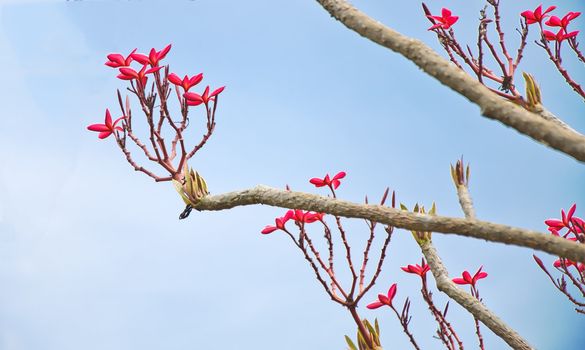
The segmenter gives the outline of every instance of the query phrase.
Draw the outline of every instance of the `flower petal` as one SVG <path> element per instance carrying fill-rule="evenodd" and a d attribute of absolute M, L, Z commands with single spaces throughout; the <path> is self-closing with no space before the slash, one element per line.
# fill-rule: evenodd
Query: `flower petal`
<path fill-rule="evenodd" d="M 100 132 L 110 131 L 110 129 L 104 124 L 94 124 L 87 126 L 87 129 L 91 131 Z"/>
<path fill-rule="evenodd" d="M 376 302 L 371 303 L 366 306 L 369 309 L 376 309 L 384 305 L 383 303 L 382 305 L 382 303 L 378 301 Z"/>
<path fill-rule="evenodd" d="M 267 225 L 261 232 L 263 234 L 269 234 L 277 230 L 278 228 L 274 226 Z"/>
<path fill-rule="evenodd" d="M 182 81 L 176 74 L 172 73 L 168 75 L 167 79 L 172 83 L 176 85 L 182 85 Z"/>

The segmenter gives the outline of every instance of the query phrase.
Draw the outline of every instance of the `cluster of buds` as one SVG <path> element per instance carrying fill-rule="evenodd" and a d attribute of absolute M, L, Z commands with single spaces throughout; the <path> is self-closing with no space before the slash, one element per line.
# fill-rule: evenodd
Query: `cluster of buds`
<path fill-rule="evenodd" d="M 179 218 L 182 219 L 186 218 L 190 213 L 193 207 L 202 199 L 209 194 L 206 182 L 198 173 L 191 168 L 190 170 L 185 163 L 184 175 L 184 179 L 183 183 L 173 179 L 172 182 L 174 186 L 186 205 L 185 210 L 180 214 Z"/>
<path fill-rule="evenodd" d="M 521 13 L 521 15 L 525 20 L 527 25 L 538 24 L 541 30 L 542 36 L 548 41 L 556 41 L 559 46 L 562 41 L 569 39 L 574 39 L 580 31 L 573 31 L 569 32 L 568 27 L 571 21 L 579 17 L 580 12 L 569 12 L 561 18 L 552 15 L 544 24 L 550 27 L 551 29 L 558 28 L 558 31 L 555 33 L 551 31 L 543 29 L 543 20 L 550 16 L 547 14 L 556 9 L 556 6 L 550 6 L 544 11 L 542 11 L 542 4 L 533 11 L 527 10 Z"/>
<path fill-rule="evenodd" d="M 345 338 L 347 344 L 350 350 L 383 350 L 380 339 L 380 330 L 378 321 L 376 318 L 373 326 L 367 319 L 362 320 L 363 327 L 367 330 L 370 335 L 370 340 L 369 343 L 358 328 L 357 335 L 357 347 L 350 337 L 346 335 Z"/>
<path fill-rule="evenodd" d="M 585 314 L 585 263 L 581 262 L 573 261 L 569 259 L 560 257 L 553 262 L 554 269 L 561 273 L 561 277 L 555 279 L 546 267 L 542 260 L 534 254 L 533 257 L 538 265 L 545 273 L 549 278 L 555 287 L 569 299 L 575 306 L 577 312 Z M 567 212 L 561 209 L 561 219 L 549 219 L 545 221 L 549 231 L 552 235 L 560 237 L 583 244 L 585 244 L 585 221 L 581 218 L 574 216 L 577 207 L 574 203 Z M 567 287 L 567 279 L 571 282 L 583 300 L 579 302 L 578 298 L 573 296 Z"/>
<path fill-rule="evenodd" d="M 411 232 L 416 241 L 420 245 L 426 242 L 430 242 L 432 238 L 432 232 L 428 231 L 421 231 L 411 230 Z M 417 213 L 423 214 L 427 214 L 426 210 L 425 210 L 424 206 L 419 206 L 417 202 L 414 207 L 412 212 Z M 431 208 L 428 212 L 429 215 L 436 215 L 436 206 L 434 201 Z M 405 211 L 409 211 L 405 205 L 401 203 L 400 205 L 401 209 Z"/>
<path fill-rule="evenodd" d="M 100 140 L 113 135 L 119 147 L 130 165 L 136 170 L 144 173 L 157 181 L 172 181 L 187 207 L 181 218 L 186 217 L 192 207 L 208 193 L 206 183 L 198 173 L 188 167 L 187 163 L 206 143 L 215 130 L 215 116 L 219 95 L 225 87 L 218 88 L 211 91 L 207 85 L 201 94 L 190 91 L 203 80 L 202 72 L 191 77 L 186 75 L 181 79 L 176 73 L 170 73 L 169 66 L 160 64 L 172 48 L 170 44 L 160 50 L 151 49 L 148 55 L 139 53 L 134 49 L 127 56 L 117 53 L 107 55 L 106 66 L 117 69 L 118 73 L 117 78 L 129 82 L 130 86 L 126 89 L 137 98 L 141 109 L 145 116 L 148 132 L 147 137 L 149 142 L 143 142 L 133 129 L 133 117 L 129 97 L 123 99 L 119 89 L 117 92 L 118 102 L 123 115 L 113 121 L 109 109 L 106 108 L 105 123 L 88 125 L 87 129 L 98 133 Z M 206 131 L 199 142 L 191 147 L 187 147 L 184 135 L 189 125 L 189 114 L 192 108 L 205 108 L 205 123 Z M 141 151 L 146 159 L 159 165 L 164 169 L 167 175 L 159 175 L 137 163 L 128 147 L 128 138 L 134 145 L 135 149 Z M 173 87 L 180 107 L 180 118 L 172 118 L 168 104 Z M 170 136 L 171 142 L 165 141 L 166 136 Z M 148 83 L 151 77 L 152 82 L 149 88 Z M 131 67 L 136 63 L 139 67 Z"/>

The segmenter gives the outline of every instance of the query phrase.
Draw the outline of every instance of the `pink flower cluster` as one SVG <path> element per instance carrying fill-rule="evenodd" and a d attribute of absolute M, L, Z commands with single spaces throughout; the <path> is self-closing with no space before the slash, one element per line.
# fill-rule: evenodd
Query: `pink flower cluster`
<path fill-rule="evenodd" d="M 136 82 L 137 93 L 144 93 L 149 75 L 154 74 L 159 84 L 160 70 L 164 67 L 159 64 L 167 55 L 171 48 L 171 43 L 161 50 L 151 49 L 148 55 L 136 53 L 136 49 L 132 50 L 126 57 L 118 53 L 114 53 L 107 55 L 106 66 L 118 69 L 119 73 L 116 78 L 132 82 Z M 202 72 L 189 78 L 186 74 L 182 80 L 175 72 L 162 77 L 176 86 L 183 88 L 183 97 L 187 105 L 192 106 L 197 106 L 203 104 L 207 107 L 210 101 L 214 101 L 216 97 L 223 91 L 225 87 L 221 87 L 214 90 L 210 93 L 210 88 L 208 85 L 202 94 L 190 92 L 188 91 L 201 82 L 203 78 Z M 124 131 L 122 127 L 116 125 L 119 121 L 126 118 L 126 116 L 121 117 L 112 122 L 109 110 L 106 110 L 105 124 L 93 124 L 87 127 L 91 131 L 99 132 L 98 137 L 101 139 L 107 138 L 116 131 Z M 140 63 L 141 67 L 136 69 L 131 67 L 132 62 Z"/>
<path fill-rule="evenodd" d="M 568 28 L 567 28 L 571 21 L 577 18 L 582 13 L 578 12 L 569 12 L 561 18 L 552 15 L 544 24 L 550 27 L 558 27 L 559 29 L 556 33 L 542 29 L 542 21 L 547 17 L 549 17 L 548 13 L 549 13 L 556 9 L 556 6 L 549 6 L 543 13 L 541 4 L 533 11 L 527 10 L 521 13 L 521 15 L 525 20 L 527 25 L 538 23 L 546 40 L 561 42 L 564 40 L 576 37 L 579 31 L 575 31 L 569 32 Z"/>

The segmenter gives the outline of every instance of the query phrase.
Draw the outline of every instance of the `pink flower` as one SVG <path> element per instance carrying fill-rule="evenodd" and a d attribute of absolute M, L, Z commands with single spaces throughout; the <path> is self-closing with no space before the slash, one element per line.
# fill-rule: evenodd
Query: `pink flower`
<path fill-rule="evenodd" d="M 485 272 L 480 271 L 482 270 L 483 266 L 478 269 L 478 271 L 474 274 L 473 278 L 468 271 L 464 271 L 462 274 L 462 278 L 454 278 L 453 281 L 454 283 L 462 285 L 469 284 L 473 286 L 475 286 L 476 282 L 481 279 L 485 278 L 489 275 Z"/>
<path fill-rule="evenodd" d="M 106 109 L 105 120 L 105 124 L 93 124 L 88 126 L 87 129 L 95 132 L 99 132 L 98 136 L 100 139 L 104 139 L 108 137 L 117 130 L 119 131 L 123 131 L 122 127 L 116 125 L 119 121 L 125 118 L 124 116 L 117 119 L 113 122 L 112 121 L 111 115 L 108 109 Z"/>
<path fill-rule="evenodd" d="M 183 87 L 184 91 L 187 92 L 192 87 L 198 84 L 203 78 L 203 74 L 201 73 L 194 76 L 190 78 L 186 74 L 182 80 L 176 74 L 172 73 L 168 75 L 168 80 L 175 85 Z"/>
<path fill-rule="evenodd" d="M 521 13 L 521 16 L 525 18 L 527 24 L 541 23 L 542 20 L 547 16 L 546 14 L 552 11 L 557 7 L 555 6 L 551 6 L 544 11 L 544 14 L 542 11 L 542 5 L 540 5 L 533 11 L 535 12 L 531 11 L 528 10 Z"/>
<path fill-rule="evenodd" d="M 150 51 L 149 55 L 147 56 L 143 54 L 135 53 L 131 55 L 132 58 L 141 64 L 146 65 L 148 64 L 152 67 L 157 67 L 159 63 L 167 54 L 171 48 L 171 44 L 166 46 L 166 47 L 159 51 L 156 51 L 153 47 Z"/>
<path fill-rule="evenodd" d="M 317 221 L 321 221 L 323 219 L 324 213 L 318 213 L 300 210 L 301 209 L 295 209 L 292 218 L 298 223 L 312 223 Z"/>
<path fill-rule="evenodd" d="M 322 179 L 318 178 L 313 178 L 309 180 L 309 182 L 317 187 L 320 187 L 327 186 L 333 189 L 337 189 L 339 187 L 340 183 L 340 179 L 344 178 L 347 174 L 343 171 L 338 173 L 332 178 L 334 179 L 330 179 L 329 174 L 325 174 L 327 175 Z"/>
<path fill-rule="evenodd" d="M 163 67 L 156 67 L 146 70 L 147 65 L 144 65 L 142 69 L 137 73 L 133 68 L 125 67 L 119 68 L 120 74 L 116 77 L 123 80 L 135 80 L 140 83 L 143 88 L 146 85 L 147 81 L 146 75 L 152 73 L 161 69 Z"/>
<path fill-rule="evenodd" d="M 572 232 L 576 236 L 584 232 L 585 226 L 585 222 L 581 218 L 574 216 L 576 209 L 576 204 L 573 204 L 570 208 L 567 213 L 561 208 L 561 219 L 549 219 L 545 220 L 545 224 L 548 226 L 548 230 L 555 236 L 560 236 L 559 232 L 565 228 L 569 229 L 562 237 L 567 238 Z"/>
<path fill-rule="evenodd" d="M 567 268 L 571 266 L 575 266 L 578 270 L 578 271 L 583 272 L 585 271 L 585 264 L 577 262 L 564 258 L 560 258 L 556 260 L 555 260 L 553 264 L 553 266 L 557 268 L 561 268 L 562 266 L 562 262 L 564 262 L 564 263 Z"/>
<path fill-rule="evenodd" d="M 119 53 L 115 53 L 107 55 L 108 61 L 104 64 L 106 65 L 113 68 L 124 67 L 128 67 L 133 60 L 132 55 L 136 50 L 135 48 L 126 58 L 120 54 Z"/>
<path fill-rule="evenodd" d="M 392 302 L 394 297 L 395 297 L 397 290 L 397 284 L 395 283 L 393 284 L 392 284 L 388 291 L 387 295 L 379 294 L 378 297 L 378 301 L 376 301 L 367 305 L 368 310 L 369 309 L 376 309 L 380 307 L 385 305 L 390 306 L 392 306 Z"/>
<path fill-rule="evenodd" d="M 189 106 L 197 106 L 201 104 L 205 104 L 207 106 L 210 101 L 214 101 L 216 96 L 220 94 L 224 89 L 226 87 L 221 87 L 215 90 L 209 95 L 209 86 L 207 86 L 202 95 L 197 94 L 195 93 L 187 92 L 183 95 L 186 99 Z"/>
<path fill-rule="evenodd" d="M 435 16 L 429 15 L 427 16 L 429 19 L 437 21 L 437 22 L 427 30 L 432 30 L 440 27 L 444 29 L 448 29 L 455 23 L 456 23 L 459 17 L 457 16 L 452 16 L 450 10 L 446 8 L 442 8 L 441 16 Z"/>
<path fill-rule="evenodd" d="M 268 225 L 260 232 L 263 234 L 269 234 L 277 230 L 285 230 L 285 226 L 286 222 L 290 220 L 294 215 L 293 211 L 289 209 L 283 217 L 276 218 L 275 221 L 275 226 L 272 226 Z"/>
<path fill-rule="evenodd" d="M 547 30 L 543 30 L 543 33 L 545 37 L 548 41 L 556 41 L 560 43 L 561 42 L 566 39 L 568 39 L 576 36 L 579 32 L 580 31 L 574 31 L 570 33 L 565 33 L 565 31 L 562 27 L 556 34 Z"/>
<path fill-rule="evenodd" d="M 418 265 L 419 264 L 413 265 L 408 265 L 404 267 L 401 267 L 402 270 L 408 273 L 416 274 L 422 277 L 426 275 L 426 274 L 430 269 L 430 268 L 423 260 L 422 266 Z"/>
<path fill-rule="evenodd" d="M 578 17 L 581 13 L 579 12 L 569 12 L 561 19 L 560 19 L 556 16 L 551 16 L 548 21 L 545 22 L 546 25 L 553 27 L 560 27 L 564 29 L 566 32 L 568 24 L 574 19 Z"/>

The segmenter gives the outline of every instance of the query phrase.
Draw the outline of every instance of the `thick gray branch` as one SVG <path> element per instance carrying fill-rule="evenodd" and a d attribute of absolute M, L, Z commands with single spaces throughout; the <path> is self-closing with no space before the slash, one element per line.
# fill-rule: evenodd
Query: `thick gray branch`
<path fill-rule="evenodd" d="M 471 295 L 462 290 L 448 277 L 448 273 L 441 261 L 441 260 L 431 242 L 423 242 L 421 246 L 422 251 L 432 272 L 436 282 L 438 289 L 446 294 L 467 310 L 497 335 L 505 341 L 508 345 L 514 349 L 521 349 L 526 350 L 532 348 L 515 330 L 511 328 L 502 320 L 478 300 Z"/>
<path fill-rule="evenodd" d="M 475 219 L 475 211 L 472 200 L 467 187 L 464 185 L 456 185 L 456 188 L 460 205 L 467 219 Z"/>
<path fill-rule="evenodd" d="M 585 262 L 585 245 L 547 234 L 479 220 L 446 217 L 412 213 L 378 205 L 365 205 L 306 193 L 281 190 L 260 185 L 252 189 L 205 197 L 194 208 L 198 210 L 223 210 L 246 205 L 262 204 L 284 208 L 294 208 L 326 213 L 344 217 L 368 219 L 380 223 L 410 230 L 448 233 L 526 247 L 571 259 L 575 261 Z"/>
<path fill-rule="evenodd" d="M 585 136 L 543 118 L 499 97 L 484 86 L 474 78 L 442 57 L 422 42 L 405 36 L 389 28 L 369 17 L 344 0 L 317 0 L 331 15 L 347 27 L 364 37 L 380 45 L 399 53 L 414 63 L 424 71 L 480 107 L 482 113 L 485 117 L 497 120 L 523 134 L 527 135 L 535 140 L 571 156 L 580 161 L 585 163 Z"/>

